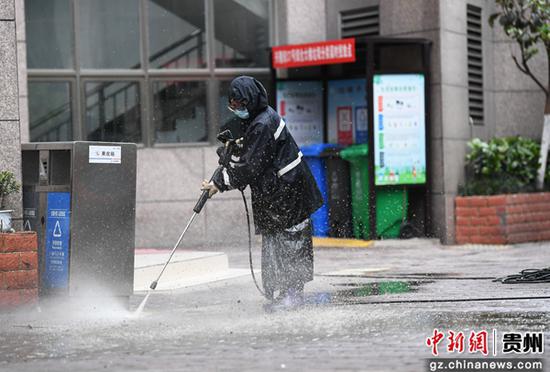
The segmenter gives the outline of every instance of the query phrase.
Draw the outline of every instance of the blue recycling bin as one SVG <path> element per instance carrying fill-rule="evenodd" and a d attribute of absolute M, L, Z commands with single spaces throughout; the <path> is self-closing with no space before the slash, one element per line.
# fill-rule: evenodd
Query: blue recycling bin
<path fill-rule="evenodd" d="M 330 148 L 339 147 L 334 144 L 313 144 L 301 147 L 301 151 L 316 181 L 322 195 L 324 202 L 323 206 L 320 208 L 312 215 L 313 231 L 313 236 L 328 236 L 330 227 L 329 218 L 328 195 L 325 160 L 321 157 L 321 153 L 325 150 Z"/>

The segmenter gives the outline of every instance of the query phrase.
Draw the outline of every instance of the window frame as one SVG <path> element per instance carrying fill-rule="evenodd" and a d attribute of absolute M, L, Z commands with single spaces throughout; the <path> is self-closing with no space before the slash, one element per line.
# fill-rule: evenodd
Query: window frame
<path fill-rule="evenodd" d="M 72 68 L 28 68 L 28 53 L 26 53 L 27 57 L 26 58 L 25 65 L 28 71 L 35 71 L 39 74 L 47 74 L 51 72 L 58 72 L 65 73 L 75 72 L 77 68 L 77 62 L 76 57 L 78 54 L 75 49 L 77 44 L 76 40 L 77 34 L 75 33 L 76 27 L 75 23 L 76 21 L 76 9 L 75 0 L 67 0 L 69 4 L 69 14 L 71 15 L 72 33 L 72 37 L 71 42 L 70 49 L 72 53 Z M 24 20 L 25 36 L 27 33 L 27 25 L 26 14 L 25 12 Z M 25 48 L 27 48 L 27 39 L 25 39 Z M 28 9 L 25 5 L 23 9 Z"/>
<path fill-rule="evenodd" d="M 75 104 L 75 99 L 77 94 L 76 87 L 76 80 L 74 77 L 46 76 L 40 76 L 27 81 L 27 86 L 29 82 L 30 83 L 69 83 L 69 96 L 70 100 L 69 105 L 71 112 L 71 128 L 73 141 L 77 139 L 78 122 L 78 115 L 76 111 Z M 29 142 L 31 137 L 30 118 L 30 113 L 29 111 L 28 124 Z M 29 100 L 30 95 L 26 96 Z"/>
<path fill-rule="evenodd" d="M 178 75 L 169 77 L 165 76 L 152 78 L 150 79 L 147 87 L 149 96 L 151 99 L 151 103 L 148 118 L 150 124 L 151 147 L 163 148 L 178 147 L 182 145 L 187 145 L 192 147 L 209 145 L 210 141 L 186 142 L 156 142 L 155 138 L 156 136 L 156 128 L 153 120 L 154 112 L 154 99 L 153 84 L 160 81 L 191 82 L 196 81 L 205 83 L 205 96 L 206 120 L 205 124 L 208 137 L 210 137 L 209 129 L 210 127 L 210 117 L 208 104 L 209 88 L 211 81 L 206 77 L 197 76 L 183 77 Z"/>
<path fill-rule="evenodd" d="M 82 69 L 79 56 L 81 47 L 79 43 L 80 33 L 80 0 L 70 0 L 72 19 L 73 44 L 72 49 L 74 65 L 72 69 L 28 69 L 27 76 L 28 83 L 39 81 L 70 81 L 70 91 L 72 119 L 73 141 L 86 140 L 85 121 L 86 110 L 85 105 L 85 83 L 104 80 L 113 81 L 136 81 L 139 85 L 141 116 L 141 133 L 142 141 L 137 147 L 163 148 L 168 147 L 190 147 L 216 145 L 216 135 L 221 123 L 221 118 L 217 110 L 219 102 L 219 85 L 221 81 L 229 80 L 238 75 L 264 76 L 269 80 L 271 72 L 270 67 L 236 68 L 215 66 L 214 0 L 204 0 L 205 18 L 206 68 L 174 69 L 163 69 L 149 68 L 149 22 L 148 18 L 149 0 L 138 0 L 140 57 L 140 69 Z M 206 103 L 207 115 L 205 124 L 208 134 L 208 140 L 204 142 L 163 143 L 155 143 L 155 129 L 153 121 L 153 109 L 152 82 L 159 80 L 168 80 L 191 81 L 200 80 L 206 82 Z M 273 45 L 276 24 L 274 19 L 275 7 L 274 0 L 268 0 L 268 45 Z"/>
<path fill-rule="evenodd" d="M 121 82 L 136 83 L 138 86 L 140 110 L 140 123 L 139 125 L 141 133 L 141 142 L 135 142 L 139 146 L 145 146 L 146 142 L 145 141 L 146 136 L 144 132 L 146 128 L 145 125 L 144 114 L 146 114 L 143 103 L 144 96 L 143 87 L 144 83 L 142 77 L 130 76 L 124 76 L 94 75 L 93 76 L 87 75 L 81 78 L 81 83 L 79 89 L 79 97 L 82 104 L 80 112 L 80 116 L 81 126 L 80 124 L 81 133 L 80 140 L 87 141 L 86 120 L 86 83 L 111 82 Z"/>
<path fill-rule="evenodd" d="M 208 7 L 207 20 L 211 24 L 207 24 L 208 31 L 207 32 L 207 40 L 208 42 L 207 47 L 209 50 L 209 65 L 211 69 L 219 73 L 234 71 L 242 71 L 240 70 L 251 71 L 257 70 L 266 71 L 270 71 L 270 59 L 268 54 L 268 66 L 264 67 L 216 67 L 216 48 L 215 25 L 215 11 L 214 2 L 217 0 L 206 0 Z M 274 37 L 273 32 L 275 20 L 274 17 L 274 3 L 278 0 L 267 0 L 268 22 L 267 31 L 268 41 L 268 45 L 270 48 L 273 44 Z"/>

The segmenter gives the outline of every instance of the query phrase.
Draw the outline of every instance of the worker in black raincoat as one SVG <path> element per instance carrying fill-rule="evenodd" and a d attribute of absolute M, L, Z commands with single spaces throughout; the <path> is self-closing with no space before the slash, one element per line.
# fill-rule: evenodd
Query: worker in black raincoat
<path fill-rule="evenodd" d="M 218 191 L 237 189 L 243 190 L 248 184 L 251 190 L 254 221 L 256 232 L 262 234 L 262 282 L 266 296 L 276 302 L 294 304 L 303 300 L 303 289 L 305 283 L 313 280 L 313 257 L 311 216 L 324 202 L 310 170 L 283 119 L 268 104 L 266 91 L 262 84 L 252 77 L 240 76 L 231 81 L 229 92 L 229 108 L 240 119 L 243 138 L 241 147 L 226 166 L 220 176 L 209 183 L 203 182 L 203 189 L 209 189 L 211 195 Z"/>

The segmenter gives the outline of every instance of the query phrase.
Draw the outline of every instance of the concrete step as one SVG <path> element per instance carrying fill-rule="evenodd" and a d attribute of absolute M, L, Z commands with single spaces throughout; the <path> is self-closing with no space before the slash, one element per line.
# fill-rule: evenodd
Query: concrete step
<path fill-rule="evenodd" d="M 229 269 L 227 254 L 220 252 L 184 251 L 175 253 L 163 274 L 157 286 L 157 290 L 168 290 L 186 287 L 221 280 L 228 279 L 245 275 L 249 275 L 249 271 L 240 269 Z M 138 250 L 135 255 L 134 276 L 134 291 L 141 291 L 148 290 L 151 283 L 157 278 L 169 256 L 170 251 Z"/>

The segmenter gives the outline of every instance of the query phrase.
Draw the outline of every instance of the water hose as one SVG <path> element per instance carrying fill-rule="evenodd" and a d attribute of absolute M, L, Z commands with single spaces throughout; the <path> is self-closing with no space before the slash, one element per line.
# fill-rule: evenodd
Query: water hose
<path fill-rule="evenodd" d="M 249 264 L 252 277 L 255 285 L 260 294 L 265 297 L 268 298 L 265 293 L 260 287 L 255 276 L 254 269 L 253 270 L 252 251 L 252 239 L 250 222 L 250 218 L 249 211 L 246 199 L 244 192 L 244 190 L 241 190 L 241 194 L 243 199 L 246 215 L 247 222 L 248 238 L 249 261 Z"/>
<path fill-rule="evenodd" d="M 500 282 L 504 284 L 510 284 L 533 283 L 550 283 L 550 266 L 549 268 L 539 269 L 527 269 L 523 270 L 518 274 L 514 274 L 492 280 L 495 282 Z"/>

